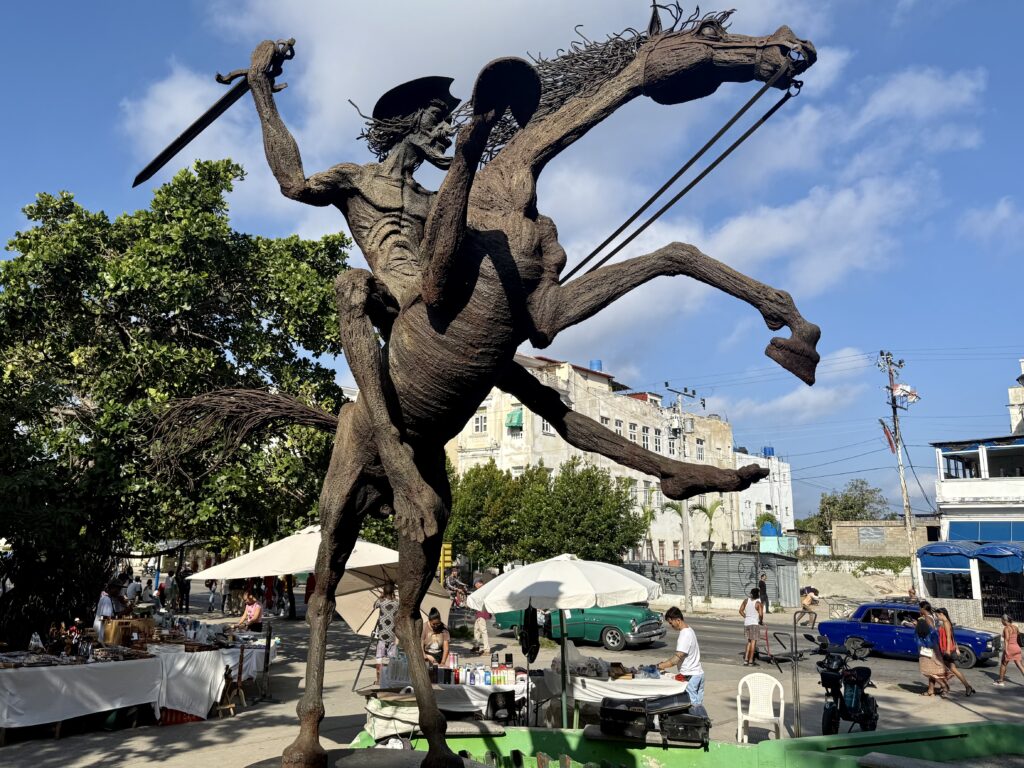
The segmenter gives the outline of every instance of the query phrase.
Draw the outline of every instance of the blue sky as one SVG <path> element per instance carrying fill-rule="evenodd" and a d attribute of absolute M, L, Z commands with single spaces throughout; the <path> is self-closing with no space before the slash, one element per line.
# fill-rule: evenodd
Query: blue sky
<path fill-rule="evenodd" d="M 1019 317 L 1024 279 L 1024 200 L 1018 139 L 1023 113 L 1016 56 L 1024 6 L 1009 0 L 978 5 L 950 0 L 875 2 L 732 0 L 734 31 L 762 36 L 785 24 L 818 47 L 820 61 L 807 75 L 803 94 L 621 256 L 639 254 L 678 239 L 794 295 L 803 315 L 823 327 L 819 384 L 809 390 L 762 355 L 770 334 L 751 308 L 680 278 L 655 281 L 559 339 L 545 354 L 581 362 L 601 358 L 606 369 L 635 388 L 696 387 L 712 410 L 730 418 L 738 446 L 772 445 L 793 463 L 798 517 L 814 509 L 819 493 L 863 475 L 898 503 L 897 477 L 876 420 L 887 413 L 875 355 L 884 347 L 907 361 L 903 376 L 923 397 L 904 418 L 906 441 L 928 496 L 933 494 L 934 460 L 928 441 L 1007 433 L 1006 389 L 1018 375 L 1024 344 Z M 288 63 L 278 103 L 302 150 L 308 173 L 342 161 L 369 161 L 349 98 L 367 112 L 384 89 L 419 75 L 456 76 L 455 94 L 468 95 L 475 72 L 492 57 L 529 52 L 551 54 L 572 40 L 577 23 L 590 38 L 648 23 L 646 2 L 512 0 L 500 3 L 183 2 L 163 4 L 110 1 L 103 3 L 6 4 L 0 13 L 7 36 L 6 118 L 2 124 L 5 184 L 0 189 L 0 229 L 6 239 L 25 224 L 19 210 L 39 191 L 72 190 L 83 205 L 113 215 L 147 205 L 152 187 L 196 157 L 234 157 L 250 172 L 231 200 L 235 228 L 257 234 L 314 236 L 345 227 L 337 211 L 305 208 L 280 196 L 262 158 L 258 124 L 250 101 L 241 102 L 149 183 L 132 191 L 131 179 L 146 162 L 223 91 L 211 76 L 243 66 L 260 39 L 296 37 L 296 58 Z M 668 108 L 638 100 L 558 158 L 541 179 L 540 208 L 556 220 L 572 264 L 599 242 L 688 157 L 757 87 L 729 85 L 702 102 Z M 929 508 L 910 477 L 914 509 Z M 438 174 L 423 173 L 422 182 L 436 187 Z"/>

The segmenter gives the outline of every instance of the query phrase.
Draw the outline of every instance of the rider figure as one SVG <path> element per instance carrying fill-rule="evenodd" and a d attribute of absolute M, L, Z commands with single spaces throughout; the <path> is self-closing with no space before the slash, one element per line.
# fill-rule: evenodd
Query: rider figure
<path fill-rule="evenodd" d="M 444 583 L 445 588 L 449 593 L 451 597 L 453 607 L 462 607 L 465 603 L 468 586 L 459 579 L 458 569 L 452 566 L 445 578 Z"/>

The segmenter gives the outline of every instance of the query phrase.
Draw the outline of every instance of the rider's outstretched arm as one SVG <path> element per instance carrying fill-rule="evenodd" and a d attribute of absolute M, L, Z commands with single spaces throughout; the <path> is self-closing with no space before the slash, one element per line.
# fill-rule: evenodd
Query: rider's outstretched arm
<path fill-rule="evenodd" d="M 359 168 L 353 164 L 341 164 L 307 178 L 304 173 L 301 156 L 296 141 L 285 125 L 277 109 L 273 96 L 273 83 L 268 72 L 277 44 L 268 39 L 259 44 L 253 52 L 247 78 L 254 102 L 261 121 L 266 158 L 283 194 L 292 199 L 312 205 L 323 206 L 336 202 L 338 193 L 343 193 L 352 187 L 352 173 Z"/>

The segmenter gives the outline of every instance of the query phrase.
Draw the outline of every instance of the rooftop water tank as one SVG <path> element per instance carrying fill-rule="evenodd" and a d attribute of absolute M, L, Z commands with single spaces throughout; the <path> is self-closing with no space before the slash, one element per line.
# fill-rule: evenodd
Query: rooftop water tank
<path fill-rule="evenodd" d="M 599 372 L 603 371 L 603 365 L 602 360 L 598 359 L 594 359 L 589 361 L 588 369 Z"/>
<path fill-rule="evenodd" d="M 762 456 L 767 457 L 775 457 L 775 451 L 772 446 L 764 446 L 761 450 Z"/>

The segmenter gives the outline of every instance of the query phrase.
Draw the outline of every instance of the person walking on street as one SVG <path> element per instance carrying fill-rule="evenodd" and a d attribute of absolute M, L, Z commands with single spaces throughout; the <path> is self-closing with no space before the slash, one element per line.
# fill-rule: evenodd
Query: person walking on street
<path fill-rule="evenodd" d="M 206 580 L 206 585 L 209 591 L 208 606 L 207 613 L 211 613 L 214 611 L 218 585 L 216 580 L 212 579 Z"/>
<path fill-rule="evenodd" d="M 395 584 L 388 580 L 383 586 L 381 596 L 374 602 L 374 608 L 378 610 L 378 617 L 374 633 L 377 638 L 376 651 L 376 662 L 377 684 L 379 685 L 383 667 L 397 656 L 397 638 L 396 631 L 399 603 L 395 594 Z"/>
<path fill-rule="evenodd" d="M 943 662 L 949 674 L 955 677 L 965 685 L 965 694 L 967 698 L 977 692 L 967 681 L 964 675 L 956 666 L 956 658 L 958 654 L 958 650 L 954 635 L 953 625 L 947 610 L 943 607 L 930 611 L 939 635 L 939 646 Z"/>
<path fill-rule="evenodd" d="M 685 621 L 683 614 L 678 607 L 672 606 L 665 612 L 665 619 L 673 629 L 679 631 L 675 652 L 672 657 L 656 665 L 662 671 L 678 666 L 678 673 L 687 679 L 686 691 L 693 706 L 702 706 L 704 695 L 704 671 L 701 664 L 699 644 L 694 631 Z"/>
<path fill-rule="evenodd" d="M 920 695 L 927 696 L 934 696 L 937 692 L 940 697 L 945 698 L 949 692 L 948 679 L 948 671 L 942 661 L 937 630 L 933 622 L 922 613 L 915 626 L 915 633 L 919 651 L 919 671 L 926 679 L 928 683 L 927 690 Z"/>
<path fill-rule="evenodd" d="M 760 597 L 760 589 L 751 589 L 750 596 L 743 601 L 739 609 L 739 614 L 744 618 L 744 630 L 746 645 L 744 656 L 744 666 L 759 666 L 755 661 L 757 637 L 760 626 L 763 622 L 764 606 Z"/>
<path fill-rule="evenodd" d="M 814 628 L 817 620 L 817 612 L 813 609 L 818 603 L 818 590 L 812 587 L 807 587 L 801 599 L 801 606 L 803 611 L 809 614 L 809 624 L 809 628 Z M 808 617 L 801 621 L 801 625 L 807 625 Z"/>
<path fill-rule="evenodd" d="M 759 574 L 758 588 L 758 598 L 766 610 L 770 607 L 767 584 L 766 580 L 767 576 L 767 572 L 763 571 Z"/>
<path fill-rule="evenodd" d="M 1003 639 L 1003 651 L 999 671 L 999 676 L 994 684 L 1000 686 L 1005 685 L 1005 675 L 1008 665 L 1012 662 L 1024 675 L 1024 664 L 1022 664 L 1022 654 L 1018 629 L 1009 615 L 1003 614 L 1001 618 L 1003 629 L 1002 635 Z"/>
<path fill-rule="evenodd" d="M 487 623 L 492 617 L 492 614 L 481 608 L 475 612 L 473 654 L 479 654 L 490 655 L 491 652 L 490 647 Z M 484 582 L 479 579 L 474 582 L 474 589 L 479 589 L 484 586 Z"/>
<path fill-rule="evenodd" d="M 229 600 L 229 582 L 226 578 L 219 581 L 218 587 L 221 597 L 220 604 L 221 602 L 220 610 L 222 614 L 225 614 L 225 610 Z"/>
<path fill-rule="evenodd" d="M 178 611 L 179 605 L 179 593 L 177 575 L 176 571 L 171 571 L 166 582 L 165 595 L 165 605 L 169 608 L 172 613 Z"/>

